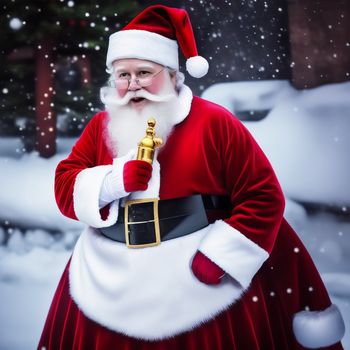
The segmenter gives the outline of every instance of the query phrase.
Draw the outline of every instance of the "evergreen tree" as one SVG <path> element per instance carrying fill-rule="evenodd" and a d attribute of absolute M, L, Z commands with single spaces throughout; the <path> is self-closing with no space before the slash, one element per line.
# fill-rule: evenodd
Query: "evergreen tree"
<path fill-rule="evenodd" d="M 53 94 L 50 106 L 54 114 L 69 116 L 73 124 L 69 124 L 69 131 L 78 133 L 99 106 L 99 89 L 105 82 L 106 77 L 105 66 L 105 58 L 109 35 L 120 28 L 140 10 L 138 2 L 127 0 L 98 0 L 81 2 L 69 0 L 38 0 L 34 2 L 27 0 L 7 0 L 1 7 L 0 22 L 2 39 L 1 58 L 2 68 L 0 72 L 0 102 L 3 112 L 0 117 L 0 129 L 2 133 L 13 134 L 19 131 L 14 119 L 22 116 L 23 120 L 34 122 L 36 113 L 35 88 L 39 70 L 44 67 L 35 67 L 39 59 L 48 61 L 53 82 L 48 95 Z M 82 62 L 91 72 L 91 81 L 83 80 Z M 50 55 L 43 49 L 44 45 L 49 45 Z M 26 129 L 24 124 L 21 129 Z"/>

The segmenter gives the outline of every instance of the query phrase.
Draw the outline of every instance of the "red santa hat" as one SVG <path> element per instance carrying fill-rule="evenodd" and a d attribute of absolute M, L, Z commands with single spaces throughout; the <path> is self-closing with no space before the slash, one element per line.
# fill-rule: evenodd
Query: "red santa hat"
<path fill-rule="evenodd" d="M 203 77 L 208 71 L 209 65 L 207 61 L 204 57 L 198 55 L 195 39 L 189 17 L 185 10 L 161 5 L 155 5 L 146 8 L 121 30 L 115 33 L 110 36 L 106 62 L 108 70 L 112 70 L 112 62 L 118 59 L 135 58 L 149 60 L 171 68 L 177 70 L 179 69 L 178 48 L 178 43 L 182 52 L 186 59 L 186 69 L 191 76 L 198 78 Z"/>

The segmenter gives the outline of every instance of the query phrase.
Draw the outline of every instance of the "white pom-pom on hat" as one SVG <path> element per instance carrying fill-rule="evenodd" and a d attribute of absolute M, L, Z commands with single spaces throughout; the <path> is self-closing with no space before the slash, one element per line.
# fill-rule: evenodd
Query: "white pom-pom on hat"
<path fill-rule="evenodd" d="M 200 56 L 193 56 L 195 57 L 190 57 L 186 62 L 186 69 L 187 71 L 191 76 L 196 78 L 200 78 L 206 75 L 209 69 L 209 64 L 207 60 L 204 57 Z"/>

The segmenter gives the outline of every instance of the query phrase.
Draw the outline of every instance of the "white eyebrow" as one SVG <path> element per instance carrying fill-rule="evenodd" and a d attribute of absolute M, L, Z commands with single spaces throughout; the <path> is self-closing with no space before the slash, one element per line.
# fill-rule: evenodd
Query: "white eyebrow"
<path fill-rule="evenodd" d="M 127 70 L 126 69 L 126 68 L 122 66 L 117 68 L 116 69 L 115 67 L 114 72 L 119 72 Z"/>
<path fill-rule="evenodd" d="M 138 67 L 136 68 L 140 70 L 141 69 L 156 69 L 156 67 L 149 65 L 141 65 Z"/>
<path fill-rule="evenodd" d="M 150 65 L 144 64 L 142 65 L 141 65 L 135 68 L 138 70 L 152 69 L 152 70 L 156 69 L 156 68 Z M 126 71 L 128 69 L 124 66 L 120 66 L 116 68 L 115 71 L 116 72 Z"/>

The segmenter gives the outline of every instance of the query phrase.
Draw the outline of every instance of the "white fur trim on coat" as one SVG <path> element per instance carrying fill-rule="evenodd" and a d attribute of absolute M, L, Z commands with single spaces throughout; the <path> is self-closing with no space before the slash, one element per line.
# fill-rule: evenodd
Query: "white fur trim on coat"
<path fill-rule="evenodd" d="M 193 274 L 190 267 L 191 262 L 201 240 L 208 232 L 210 225 L 190 235 L 162 242 L 159 246 L 140 249 L 128 249 L 125 244 L 116 242 L 101 236 L 98 231 L 88 227 L 80 237 L 74 249 L 69 271 L 70 287 L 70 292 L 73 299 L 85 315 L 96 322 L 108 328 L 123 334 L 137 338 L 151 340 L 168 338 L 192 329 L 211 319 L 238 300 L 243 292 L 243 288 L 230 279 L 222 280 L 220 285 L 212 286 L 201 283 Z"/>
<path fill-rule="evenodd" d="M 143 30 L 122 30 L 110 35 L 106 61 L 107 69 L 110 72 L 112 68 L 112 62 L 118 59 L 133 58 L 148 60 L 176 70 L 179 70 L 178 47 L 177 41 L 155 33 Z"/>
<path fill-rule="evenodd" d="M 101 186 L 105 177 L 112 169 L 112 165 L 104 165 L 85 169 L 78 174 L 74 185 L 73 198 L 74 211 L 79 221 L 83 222 L 93 227 L 106 227 L 115 223 L 118 216 L 118 200 L 111 203 L 108 219 L 104 220 L 101 218 L 100 211 L 99 202 Z"/>
<path fill-rule="evenodd" d="M 186 85 L 184 83 L 181 88 L 179 92 L 179 99 L 178 112 L 175 118 L 174 119 L 174 125 L 178 124 L 181 122 L 187 117 L 190 112 L 191 107 L 193 98 L 193 94 L 191 89 Z"/>
<path fill-rule="evenodd" d="M 99 198 L 99 207 L 101 208 L 115 200 L 122 198 L 128 195 L 129 193 L 125 191 L 123 173 L 125 163 L 132 159 L 135 156 L 136 150 L 132 150 L 122 157 L 112 159 L 113 161 L 112 170 L 106 175 L 102 183 Z"/>
<path fill-rule="evenodd" d="M 199 250 L 219 266 L 232 277 L 241 284 L 241 286 L 245 289 L 249 286 L 252 279 L 269 255 L 265 250 L 260 247 L 237 230 L 222 220 L 218 220 L 214 224 L 210 225 L 210 230 L 204 238 L 199 247 Z"/>
<path fill-rule="evenodd" d="M 295 314 L 293 320 L 293 331 L 298 342 L 303 346 L 307 348 L 316 349 L 326 347 L 334 344 L 340 341 L 344 335 L 345 331 L 345 327 L 343 319 L 338 307 L 334 304 L 322 311 L 302 311 Z"/>
<path fill-rule="evenodd" d="M 147 190 L 134 192 L 129 195 L 124 189 L 122 174 L 122 170 L 126 162 L 135 158 L 136 150 L 132 150 L 124 156 L 113 160 L 113 165 L 106 165 L 89 168 L 82 170 L 77 176 L 74 187 L 73 196 L 74 210 L 78 220 L 96 228 L 101 227 L 107 227 L 112 225 L 117 221 L 118 215 L 119 199 L 128 200 L 134 199 L 159 198 L 160 178 L 160 167 L 159 162 L 155 159 L 153 163 L 153 167 L 152 176 L 148 184 Z M 107 175 L 108 177 L 112 171 L 114 173 L 115 187 L 121 189 L 114 193 L 115 198 L 111 203 L 108 219 L 102 220 L 99 209 L 100 210 L 101 206 L 108 204 L 103 200 L 101 200 L 101 192 L 104 188 L 103 184 Z M 103 198 L 109 197 L 105 194 Z"/>

